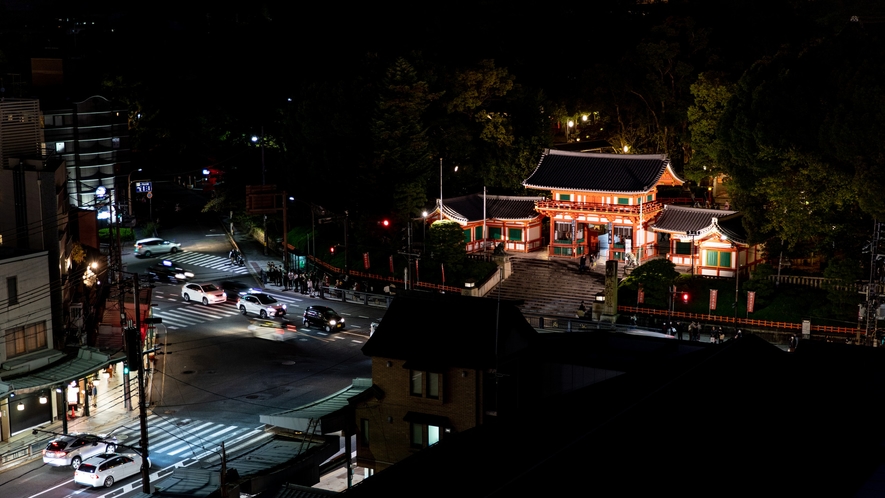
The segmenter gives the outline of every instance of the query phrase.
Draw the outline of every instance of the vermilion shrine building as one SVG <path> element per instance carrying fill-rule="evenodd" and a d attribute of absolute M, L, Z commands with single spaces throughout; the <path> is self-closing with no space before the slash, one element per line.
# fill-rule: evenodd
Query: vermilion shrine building
<path fill-rule="evenodd" d="M 536 203 L 544 201 L 543 197 L 503 196 L 476 194 L 443 200 L 443 218 L 457 222 L 462 228 L 467 253 L 482 251 L 484 243 L 487 249 L 492 249 L 498 244 L 503 242 L 505 251 L 520 252 L 528 252 L 541 249 L 543 245 L 542 228 L 543 215 L 535 210 Z M 438 205 L 435 210 L 427 216 L 428 220 L 439 219 L 440 210 Z"/>
<path fill-rule="evenodd" d="M 666 204 L 651 228 L 654 232 L 667 235 L 662 238 L 666 245 L 669 259 L 678 265 L 691 266 L 691 274 L 725 277 L 733 277 L 738 270 L 745 267 L 751 269 L 763 261 L 762 249 L 757 245 L 750 245 L 747 241 L 746 232 L 741 223 L 742 214 L 736 211 L 694 208 Z"/>
<path fill-rule="evenodd" d="M 536 202 L 536 211 L 550 218 L 548 254 L 553 257 L 571 257 L 597 253 L 605 259 L 623 260 L 628 252 L 641 261 L 657 255 L 656 234 L 648 229 L 664 207 L 657 199 L 658 186 L 679 186 L 685 182 L 673 172 L 669 159 L 664 155 L 636 155 L 571 152 L 548 149 L 544 152 L 536 170 L 522 183 L 527 188 L 550 191 L 551 199 Z"/>

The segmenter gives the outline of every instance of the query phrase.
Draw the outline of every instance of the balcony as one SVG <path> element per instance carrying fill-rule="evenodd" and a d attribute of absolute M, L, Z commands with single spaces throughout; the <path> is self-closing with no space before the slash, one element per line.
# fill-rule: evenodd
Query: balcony
<path fill-rule="evenodd" d="M 535 204 L 538 211 L 548 215 L 555 213 L 579 213 L 583 214 L 596 212 L 597 213 L 612 213 L 638 216 L 641 212 L 645 215 L 656 213 L 662 209 L 663 204 L 658 201 L 653 201 L 645 203 L 641 205 L 632 205 L 563 201 L 540 201 Z"/>

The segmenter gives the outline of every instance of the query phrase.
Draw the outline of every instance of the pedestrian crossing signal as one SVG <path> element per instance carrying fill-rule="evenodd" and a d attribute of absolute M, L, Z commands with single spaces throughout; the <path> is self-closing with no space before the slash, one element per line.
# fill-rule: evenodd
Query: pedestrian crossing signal
<path fill-rule="evenodd" d="M 128 375 L 130 371 L 129 364 L 124 362 L 123 367 L 123 373 L 124 375 Z"/>
<path fill-rule="evenodd" d="M 686 304 L 688 303 L 689 299 L 689 294 L 687 293 L 682 293 L 682 302 Z"/>

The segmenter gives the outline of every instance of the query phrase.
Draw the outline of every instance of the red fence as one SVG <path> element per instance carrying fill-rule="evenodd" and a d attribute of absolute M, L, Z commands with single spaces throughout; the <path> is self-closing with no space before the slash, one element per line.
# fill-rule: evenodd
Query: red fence
<path fill-rule="evenodd" d="M 700 320 L 708 322 L 716 322 L 748 327 L 756 327 L 785 330 L 801 330 L 802 324 L 793 322 L 777 322 L 762 320 L 729 317 L 717 315 L 697 313 L 691 313 L 674 311 L 669 313 L 671 318 L 686 320 Z M 858 329 L 850 327 L 840 327 L 821 325 L 811 325 L 811 332 L 841 334 L 856 334 Z M 651 315 L 669 316 L 666 310 L 661 310 L 628 306 L 619 306 L 617 311 L 630 314 L 635 313 Z"/>
<path fill-rule="evenodd" d="M 380 281 L 404 284 L 404 279 L 388 276 L 383 276 L 363 271 L 355 270 L 349 270 L 348 274 L 353 276 L 371 279 Z M 413 282 L 412 285 L 417 288 L 432 290 L 443 292 L 448 292 L 461 293 L 461 288 L 459 287 L 420 282 Z M 308 255 L 307 259 L 311 261 L 316 265 L 324 268 L 333 273 L 345 273 L 342 269 L 333 266 L 312 256 Z"/>

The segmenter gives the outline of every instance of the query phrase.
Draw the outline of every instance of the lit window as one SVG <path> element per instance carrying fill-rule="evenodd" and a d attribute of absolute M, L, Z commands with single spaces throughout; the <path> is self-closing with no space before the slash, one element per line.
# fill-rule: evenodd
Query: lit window
<path fill-rule="evenodd" d="M 424 440 L 423 433 L 424 425 L 415 423 L 410 423 L 411 445 L 412 447 L 421 448 L 424 446 L 423 442 Z"/>
<path fill-rule="evenodd" d="M 428 372 L 427 379 L 427 397 L 434 399 L 439 399 L 439 380 L 440 374 L 432 372 Z"/>
<path fill-rule="evenodd" d="M 419 371 L 411 371 L 410 394 L 413 396 L 423 396 L 423 372 Z"/>

